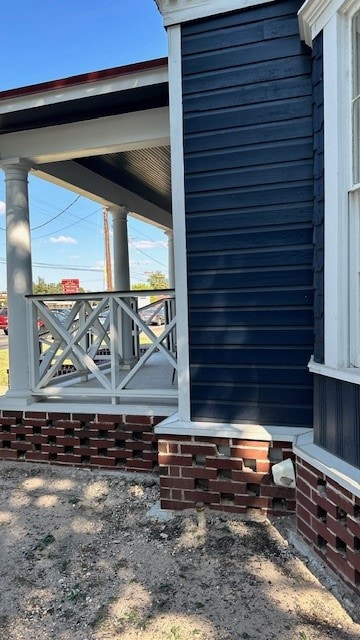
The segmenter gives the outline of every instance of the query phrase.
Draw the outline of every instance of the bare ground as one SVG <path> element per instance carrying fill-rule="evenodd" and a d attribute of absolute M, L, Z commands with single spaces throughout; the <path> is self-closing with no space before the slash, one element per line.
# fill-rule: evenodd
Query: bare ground
<path fill-rule="evenodd" d="M 336 583 L 327 571 L 319 567 L 319 576 L 338 594 L 337 598 L 321 584 L 308 567 L 308 563 L 268 520 L 260 517 L 251 520 L 215 512 L 206 513 L 206 528 L 202 527 L 195 510 L 176 513 L 170 518 L 158 509 L 159 491 L 157 479 L 151 476 L 98 472 L 24 463 L 0 463 L 0 549 L 1 579 L 0 602 L 0 640 L 151 640 L 326 640 L 359 640 L 360 626 L 355 620 L 360 614 L 360 599 Z M 292 525 L 289 520 L 281 525 L 284 533 Z"/>

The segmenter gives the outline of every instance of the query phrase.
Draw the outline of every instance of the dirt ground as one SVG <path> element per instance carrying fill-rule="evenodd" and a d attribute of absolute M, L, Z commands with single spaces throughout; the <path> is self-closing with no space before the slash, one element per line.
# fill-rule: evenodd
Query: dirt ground
<path fill-rule="evenodd" d="M 151 476 L 90 471 L 23 463 L 0 462 L 0 551 L 1 579 L 0 602 L 0 640 L 170 640 L 294 640 L 359 640 L 360 599 L 334 581 L 330 574 L 318 567 L 320 576 L 337 596 L 324 587 L 309 569 L 314 561 L 301 559 L 298 552 L 267 519 L 246 519 L 216 512 L 206 512 L 206 527 L 194 509 L 172 515 L 159 509 L 159 489 L 157 479 Z"/>

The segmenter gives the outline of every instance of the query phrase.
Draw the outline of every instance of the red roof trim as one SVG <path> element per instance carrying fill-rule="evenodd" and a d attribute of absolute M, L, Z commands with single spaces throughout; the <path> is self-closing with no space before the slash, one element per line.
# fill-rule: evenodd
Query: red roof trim
<path fill-rule="evenodd" d="M 102 70 L 87 73 L 32 85 L 7 90 L 0 92 L 0 100 L 48 91 L 99 81 L 111 78 L 124 76 L 129 74 L 158 68 L 167 66 L 168 61 L 166 57 L 153 60 Z"/>

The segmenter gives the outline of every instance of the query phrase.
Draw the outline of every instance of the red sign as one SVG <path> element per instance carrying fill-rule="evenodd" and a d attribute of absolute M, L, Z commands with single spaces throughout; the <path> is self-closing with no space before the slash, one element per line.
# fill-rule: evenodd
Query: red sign
<path fill-rule="evenodd" d="M 79 279 L 62 279 L 61 283 L 62 285 L 62 289 L 64 294 L 68 294 L 79 293 Z"/>

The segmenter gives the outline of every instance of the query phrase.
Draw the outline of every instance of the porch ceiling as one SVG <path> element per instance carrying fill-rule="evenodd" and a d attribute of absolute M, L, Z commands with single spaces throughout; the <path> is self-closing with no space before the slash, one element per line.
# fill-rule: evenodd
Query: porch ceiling
<path fill-rule="evenodd" d="M 169 138 L 167 60 L 157 60 L 129 66 L 0 93 L 0 161 L 15 157 L 22 157 L 29 160 L 36 175 L 82 194 L 102 204 L 125 205 L 134 215 L 165 228 L 172 228 L 171 207 L 170 153 Z"/>

